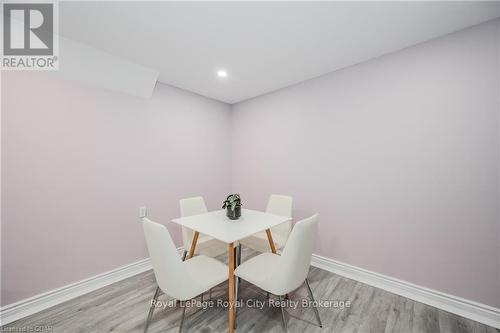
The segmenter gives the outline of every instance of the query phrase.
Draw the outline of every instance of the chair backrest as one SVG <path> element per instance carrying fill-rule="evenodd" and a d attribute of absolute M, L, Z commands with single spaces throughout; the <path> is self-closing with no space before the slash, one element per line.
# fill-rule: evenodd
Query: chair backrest
<path fill-rule="evenodd" d="M 281 216 L 292 217 L 292 205 L 293 199 L 291 196 L 283 195 L 272 194 L 269 198 L 266 210 L 267 213 L 269 213 Z"/>
<path fill-rule="evenodd" d="M 288 217 L 292 217 L 292 207 L 293 199 L 291 196 L 283 195 L 272 194 L 269 198 L 266 210 L 267 213 Z M 292 224 L 292 220 L 272 228 L 272 233 L 275 237 L 277 242 L 282 241 L 284 246 L 284 244 L 290 233 Z"/>
<path fill-rule="evenodd" d="M 280 262 L 280 266 L 275 268 L 273 280 L 276 290 L 281 290 L 282 295 L 290 292 L 298 288 L 304 281 L 308 274 L 316 237 L 318 220 L 318 213 L 308 218 L 302 220 L 296 223 L 293 228 L 281 255 Z"/>
<path fill-rule="evenodd" d="M 193 197 L 181 199 L 179 202 L 180 206 L 181 217 L 184 217 L 193 215 L 202 214 L 207 212 L 207 208 L 203 197 L 199 196 L 195 197 Z"/>
<path fill-rule="evenodd" d="M 192 290 L 197 287 L 197 282 L 191 279 L 182 262 L 175 246 L 168 231 L 165 226 L 154 222 L 146 218 L 142 218 L 142 222 L 147 246 L 150 256 L 154 272 L 158 285 L 165 294 L 176 299 L 185 300 L 187 296 L 192 294 Z"/>
<path fill-rule="evenodd" d="M 184 217 L 201 214 L 208 212 L 205 202 L 203 197 L 199 196 L 198 197 L 194 197 L 182 199 L 179 201 L 180 207 L 181 217 Z M 182 227 L 182 231 L 183 245 L 185 250 L 188 251 L 193 237 L 194 231 L 186 227 Z"/>

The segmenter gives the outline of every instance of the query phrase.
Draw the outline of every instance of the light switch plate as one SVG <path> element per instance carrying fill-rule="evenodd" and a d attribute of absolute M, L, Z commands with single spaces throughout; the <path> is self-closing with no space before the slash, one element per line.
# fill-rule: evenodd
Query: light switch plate
<path fill-rule="evenodd" d="M 147 217 L 147 207 L 145 206 L 143 206 L 139 208 L 139 217 L 142 218 Z"/>

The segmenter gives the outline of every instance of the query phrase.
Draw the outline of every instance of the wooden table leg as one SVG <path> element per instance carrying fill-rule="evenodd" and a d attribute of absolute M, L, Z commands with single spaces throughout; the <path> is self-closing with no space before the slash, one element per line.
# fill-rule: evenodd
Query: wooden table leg
<path fill-rule="evenodd" d="M 229 288 L 228 292 L 229 298 L 229 333 L 234 333 L 234 266 L 235 262 L 234 251 L 234 244 L 231 242 L 228 246 L 228 258 L 229 280 Z"/>
<path fill-rule="evenodd" d="M 271 231 L 270 229 L 266 229 L 266 232 L 268 240 L 272 253 L 276 254 L 276 250 L 274 242 L 272 236 Z"/>
<path fill-rule="evenodd" d="M 187 259 L 189 259 L 193 257 L 195 250 L 197 242 L 199 236 L 199 232 L 195 231 L 194 235 L 193 236 L 189 253 L 187 257 Z"/>

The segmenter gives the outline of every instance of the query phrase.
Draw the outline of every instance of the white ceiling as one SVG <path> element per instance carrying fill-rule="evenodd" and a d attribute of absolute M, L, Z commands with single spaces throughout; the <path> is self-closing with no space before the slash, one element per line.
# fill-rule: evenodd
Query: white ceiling
<path fill-rule="evenodd" d="M 60 33 L 67 37 L 159 71 L 159 81 L 229 103 L 234 103 L 253 97 L 305 80 L 483 22 L 500 16 L 500 2 L 60 2 Z M 215 75 L 218 69 L 226 69 L 229 77 L 222 79 Z"/>

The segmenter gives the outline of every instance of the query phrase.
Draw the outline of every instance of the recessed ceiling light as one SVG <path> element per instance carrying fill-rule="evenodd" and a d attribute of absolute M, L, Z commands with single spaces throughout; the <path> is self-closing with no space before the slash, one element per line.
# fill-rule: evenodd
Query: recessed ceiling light
<path fill-rule="evenodd" d="M 217 72 L 217 76 L 223 78 L 227 77 L 228 74 L 227 73 L 225 70 L 218 70 Z"/>

